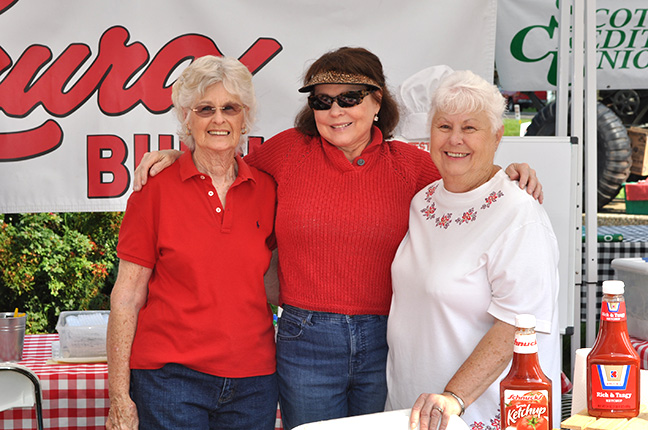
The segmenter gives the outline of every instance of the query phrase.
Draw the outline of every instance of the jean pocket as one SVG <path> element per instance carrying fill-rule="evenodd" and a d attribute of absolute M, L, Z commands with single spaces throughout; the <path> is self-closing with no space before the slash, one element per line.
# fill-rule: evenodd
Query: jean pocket
<path fill-rule="evenodd" d="M 304 331 L 305 320 L 296 315 L 292 315 L 284 310 L 284 311 L 278 321 L 278 325 L 277 340 L 294 340 L 299 339 L 303 335 Z"/>

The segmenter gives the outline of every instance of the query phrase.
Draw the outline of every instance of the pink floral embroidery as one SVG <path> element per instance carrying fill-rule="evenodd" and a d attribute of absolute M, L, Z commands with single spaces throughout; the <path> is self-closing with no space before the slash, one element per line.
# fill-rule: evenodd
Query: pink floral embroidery
<path fill-rule="evenodd" d="M 494 192 L 494 191 L 489 194 L 489 195 L 485 200 L 485 204 L 481 206 L 481 209 L 485 209 L 488 208 L 500 198 L 504 195 L 501 190 L 500 191 Z"/>
<path fill-rule="evenodd" d="M 419 211 L 422 213 L 426 220 L 434 219 L 435 215 L 436 209 L 435 203 L 433 203 L 424 208 Z"/>
<path fill-rule="evenodd" d="M 436 190 L 438 186 L 439 185 L 434 185 L 429 187 L 425 195 L 425 201 L 430 202 L 432 197 Z"/>
<path fill-rule="evenodd" d="M 435 202 L 433 202 L 419 211 L 426 220 L 435 220 L 435 226 L 447 229 L 450 225 L 452 221 L 452 213 L 445 214 L 441 217 L 436 215 L 437 210 Z M 459 225 L 465 224 L 476 221 L 478 211 L 473 207 L 454 220 L 455 223 Z M 489 208 L 497 201 L 504 196 L 503 192 L 500 190 L 496 192 L 492 191 L 485 199 L 485 203 L 480 208 L 481 211 Z M 438 185 L 428 187 L 424 198 L 426 202 L 431 202 Z M 491 429 L 483 429 L 487 430 Z"/>
<path fill-rule="evenodd" d="M 500 414 L 499 407 L 496 415 L 490 419 L 490 423 L 488 425 L 483 422 L 476 421 L 469 425 L 471 430 L 501 430 Z"/>
<path fill-rule="evenodd" d="M 438 227 L 442 227 L 446 229 L 447 229 L 450 224 L 452 220 L 452 213 L 448 213 L 443 215 L 443 216 L 439 218 L 437 216 L 436 225 Z"/>
<path fill-rule="evenodd" d="M 472 208 L 468 211 L 463 213 L 463 215 L 459 218 L 455 219 L 455 222 L 461 225 L 461 224 L 471 222 L 476 220 L 477 214 L 477 213 L 474 208 Z"/>
<path fill-rule="evenodd" d="M 501 426 L 501 423 L 499 413 L 498 414 L 497 418 L 492 418 L 491 420 L 491 424 L 492 428 L 496 430 L 500 430 Z"/>

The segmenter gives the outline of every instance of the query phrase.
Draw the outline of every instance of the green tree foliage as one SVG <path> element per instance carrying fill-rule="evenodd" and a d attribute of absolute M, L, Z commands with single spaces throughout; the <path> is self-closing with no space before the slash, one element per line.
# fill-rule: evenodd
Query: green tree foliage
<path fill-rule="evenodd" d="M 0 214 L 0 311 L 12 311 L 17 307 L 28 314 L 27 333 L 54 332 L 59 313 L 66 310 L 109 309 L 109 295 L 116 277 L 118 263 L 116 248 L 122 213 L 70 213 Z"/>

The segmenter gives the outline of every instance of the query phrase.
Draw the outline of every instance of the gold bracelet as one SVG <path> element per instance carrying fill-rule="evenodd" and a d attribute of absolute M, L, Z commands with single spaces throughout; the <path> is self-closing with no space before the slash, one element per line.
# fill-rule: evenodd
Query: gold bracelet
<path fill-rule="evenodd" d="M 448 394 L 454 398 L 458 403 L 461 409 L 459 416 L 460 418 L 465 412 L 465 404 L 462 398 L 461 398 L 457 395 L 454 393 L 450 391 L 444 391 L 444 394 Z"/>

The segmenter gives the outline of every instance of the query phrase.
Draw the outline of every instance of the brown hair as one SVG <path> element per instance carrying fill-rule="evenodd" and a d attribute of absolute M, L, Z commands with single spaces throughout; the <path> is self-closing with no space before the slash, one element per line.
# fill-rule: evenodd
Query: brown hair
<path fill-rule="evenodd" d="M 377 92 L 370 93 L 381 106 L 378 116 L 380 118 L 374 124 L 380 129 L 385 139 L 390 138 L 399 120 L 398 104 L 387 88 L 381 62 L 376 55 L 363 48 L 342 47 L 336 50 L 325 53 L 310 66 L 304 77 L 304 85 L 306 85 L 314 75 L 329 71 L 366 76 L 380 85 L 382 96 Z M 318 136 L 319 134 L 312 109 L 307 105 L 296 115 L 295 126 L 300 132 L 310 136 Z"/>

